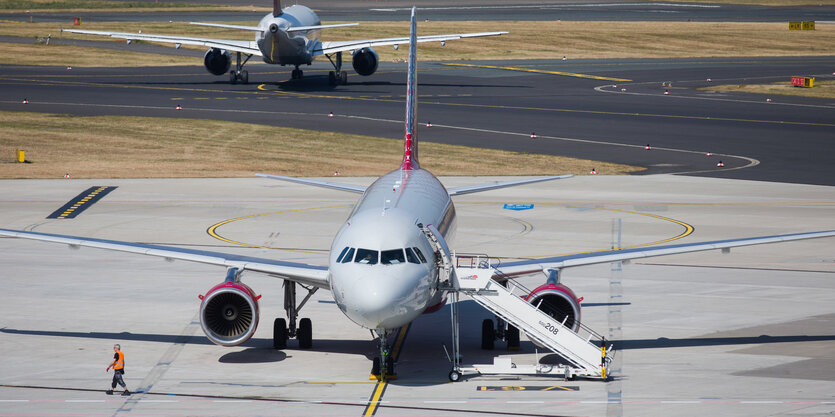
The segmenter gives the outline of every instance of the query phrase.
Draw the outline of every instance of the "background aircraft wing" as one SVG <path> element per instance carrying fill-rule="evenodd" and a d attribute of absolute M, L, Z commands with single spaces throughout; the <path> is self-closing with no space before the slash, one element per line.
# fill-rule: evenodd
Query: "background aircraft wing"
<path fill-rule="evenodd" d="M 508 277 L 532 274 L 544 270 L 595 264 L 649 257 L 737 247 L 835 236 L 835 230 L 781 235 L 750 238 L 722 240 L 717 241 L 649 247 L 615 250 L 610 250 L 545 258 L 491 265 L 498 270 L 497 277 Z"/>
<path fill-rule="evenodd" d="M 132 33 L 81 30 L 71 29 L 60 29 L 64 32 L 104 36 L 121 39 L 132 40 L 139 40 L 151 42 L 171 43 L 179 45 L 195 45 L 216 48 L 258 56 L 263 56 L 255 41 L 248 41 L 226 40 L 189 37 Z"/>
<path fill-rule="evenodd" d="M 485 191 L 514 186 L 534 183 L 539 182 L 573 177 L 573 174 L 566 175 L 543 177 L 504 182 L 497 182 L 485 184 L 449 188 L 448 192 L 450 196 L 454 196 Z"/>
<path fill-rule="evenodd" d="M 224 28 L 251 31 L 265 31 L 266 29 L 256 26 L 246 26 L 198 22 L 189 22 L 190 24 L 195 25 Z M 360 23 L 349 23 L 345 24 L 333 24 L 327 25 L 305 26 L 301 26 L 291 27 L 287 29 L 287 32 L 292 32 L 316 30 L 341 27 L 354 26 L 358 25 Z"/>
<path fill-rule="evenodd" d="M 405 44 L 409 44 L 410 40 L 409 37 L 398 37 L 396 38 L 386 38 L 362 40 L 350 41 L 337 41 L 321 42 L 321 49 L 314 49 L 314 55 L 330 54 L 338 52 L 354 50 L 367 47 Z M 443 41 L 474 37 L 495 36 L 509 33 L 500 31 L 501 32 L 489 32 L 471 33 L 421 36 L 417 37 L 417 42 L 439 42 Z"/>
<path fill-rule="evenodd" d="M 357 193 L 363 194 L 367 187 L 363 186 L 348 184 L 337 183 L 301 178 L 264 174 L 259 173 L 254 175 L 261 177 L 309 185 Z"/>
<path fill-rule="evenodd" d="M 236 267 L 240 269 L 264 273 L 286 279 L 322 288 L 329 289 L 327 267 L 257 258 L 216 252 L 147 244 L 91 238 L 30 232 L 5 229 L 0 229 L 0 236 L 30 239 L 49 242 L 66 244 L 72 247 L 88 247 L 155 256 L 170 259 L 189 261 L 228 267 Z"/>

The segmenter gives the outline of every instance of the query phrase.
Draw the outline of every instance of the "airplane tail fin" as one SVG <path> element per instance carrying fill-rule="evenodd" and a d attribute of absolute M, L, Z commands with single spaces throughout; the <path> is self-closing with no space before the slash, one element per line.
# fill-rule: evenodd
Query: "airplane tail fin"
<path fill-rule="evenodd" d="M 282 15 L 283 13 L 281 7 L 281 5 L 280 0 L 273 0 L 273 15 L 274 17 L 278 17 Z"/>
<path fill-rule="evenodd" d="M 416 8 L 412 7 L 408 63 L 407 92 L 404 155 L 401 170 L 410 170 L 419 168 L 417 149 L 418 149 L 416 116 L 417 110 L 417 71 L 416 66 L 417 62 L 416 49 L 417 44 L 416 25 Z"/>

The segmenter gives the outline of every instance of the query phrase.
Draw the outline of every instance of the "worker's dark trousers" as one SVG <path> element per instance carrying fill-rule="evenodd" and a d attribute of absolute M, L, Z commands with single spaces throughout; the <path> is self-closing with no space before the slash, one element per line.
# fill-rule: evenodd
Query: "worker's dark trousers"
<path fill-rule="evenodd" d="M 114 369 L 114 374 L 112 382 L 112 388 L 116 389 L 117 383 L 123 388 L 126 388 L 126 385 L 123 379 L 124 370 L 120 370 Z"/>

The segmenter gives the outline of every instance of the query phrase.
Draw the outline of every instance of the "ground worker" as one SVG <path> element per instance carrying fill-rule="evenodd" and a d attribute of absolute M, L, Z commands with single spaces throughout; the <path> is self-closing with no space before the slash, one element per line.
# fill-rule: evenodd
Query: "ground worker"
<path fill-rule="evenodd" d="M 115 389 L 118 383 L 124 390 L 121 395 L 126 396 L 130 395 L 130 394 L 123 379 L 124 369 L 124 354 L 120 349 L 120 344 L 113 345 L 114 355 L 114 359 L 107 367 L 105 372 L 109 371 L 111 367 L 114 369 L 114 374 L 111 389 L 106 391 L 106 395 L 113 395 L 113 389 Z"/>

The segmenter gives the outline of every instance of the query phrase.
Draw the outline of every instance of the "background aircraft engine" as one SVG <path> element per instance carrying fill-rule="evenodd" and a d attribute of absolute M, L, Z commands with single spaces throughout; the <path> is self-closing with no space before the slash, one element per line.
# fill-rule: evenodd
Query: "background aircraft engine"
<path fill-rule="evenodd" d="M 200 317 L 201 326 L 205 334 L 213 343 L 223 346 L 237 346 L 247 341 L 255 332 L 259 319 L 259 311 L 258 300 L 261 296 L 256 296 L 250 287 L 240 282 L 225 282 L 214 287 L 207 292 L 205 296 L 201 296 Z"/>
<path fill-rule="evenodd" d="M 231 56 L 229 51 L 216 48 L 213 48 L 208 50 L 204 56 L 204 65 L 209 72 L 214 75 L 222 75 L 229 71 L 231 64 Z"/>
<path fill-rule="evenodd" d="M 565 326 L 575 331 L 579 330 L 581 315 L 581 309 L 580 304 L 582 298 L 578 299 L 571 289 L 561 284 L 547 283 L 535 289 L 524 299 L 561 323 L 565 320 Z"/>
<path fill-rule="evenodd" d="M 378 55 L 372 48 L 362 48 L 353 54 L 352 64 L 355 72 L 363 76 L 368 76 L 373 74 L 377 69 L 379 60 Z"/>

